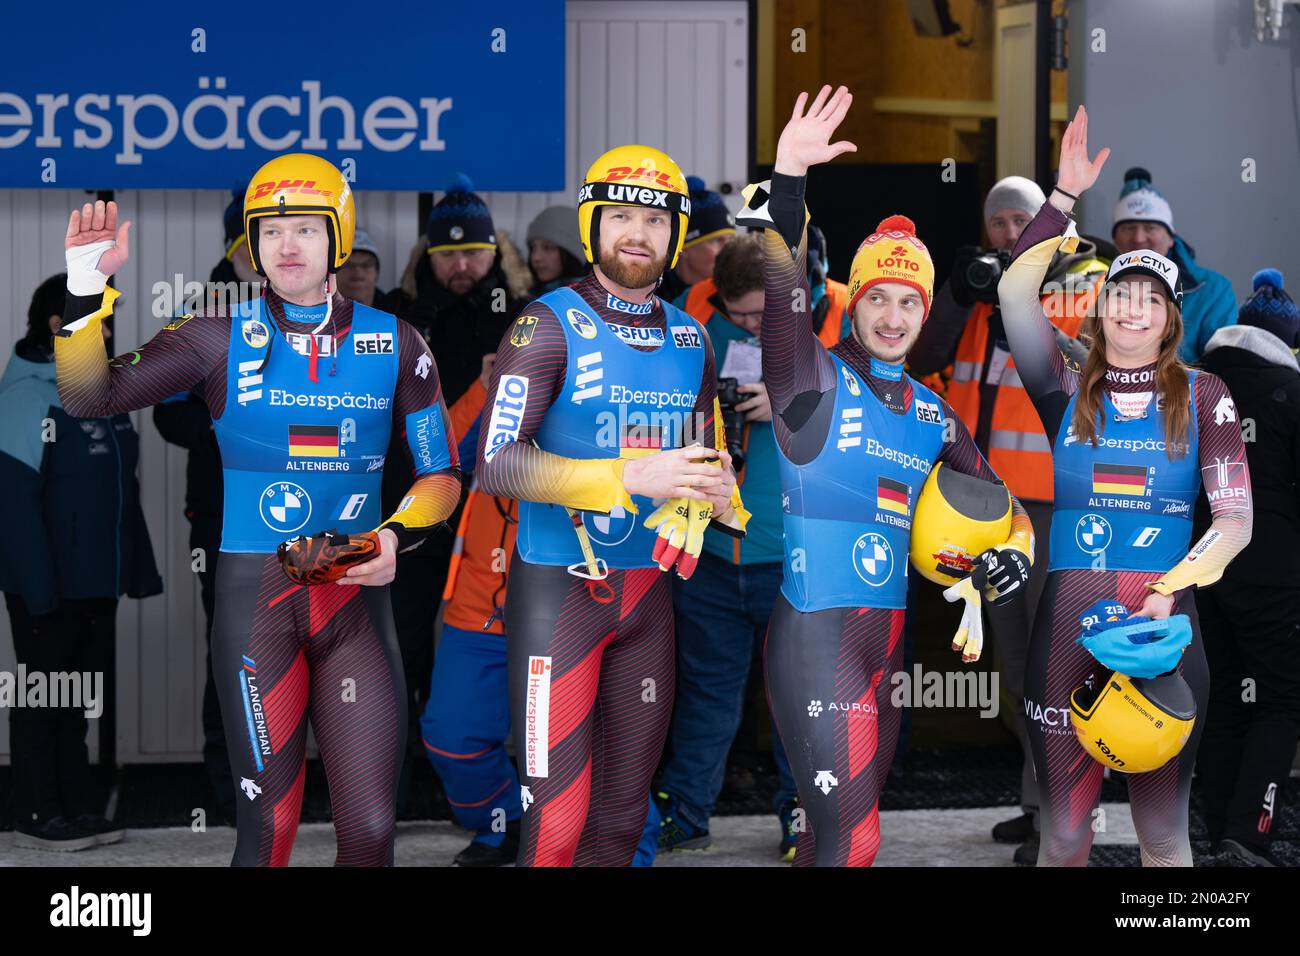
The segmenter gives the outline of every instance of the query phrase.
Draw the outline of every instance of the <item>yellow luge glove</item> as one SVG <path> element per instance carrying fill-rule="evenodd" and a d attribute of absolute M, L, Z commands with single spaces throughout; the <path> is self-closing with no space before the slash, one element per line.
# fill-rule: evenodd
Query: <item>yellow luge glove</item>
<path fill-rule="evenodd" d="M 711 502 L 705 501 L 686 499 L 690 510 L 690 514 L 686 534 L 686 541 L 677 563 L 677 575 L 684 580 L 689 579 L 696 568 L 703 545 L 705 531 L 711 522 L 713 507 Z"/>
<path fill-rule="evenodd" d="M 977 661 L 982 653 L 983 643 L 983 629 L 981 609 L 981 596 L 969 576 L 944 590 L 943 594 L 946 600 L 951 603 L 961 599 L 966 602 L 961 622 L 952 642 L 952 650 L 962 652 L 962 662 L 969 663 Z"/>
<path fill-rule="evenodd" d="M 658 536 L 653 549 L 652 558 L 660 567 L 662 571 L 668 571 L 676 561 L 687 539 L 687 534 L 693 509 L 689 500 L 683 497 L 671 498 L 653 512 L 644 522 L 645 527 L 656 531 Z"/>

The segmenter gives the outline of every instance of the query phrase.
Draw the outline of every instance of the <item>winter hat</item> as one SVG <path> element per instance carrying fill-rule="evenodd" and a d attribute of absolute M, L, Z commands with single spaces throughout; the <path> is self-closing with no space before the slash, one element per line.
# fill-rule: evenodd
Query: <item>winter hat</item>
<path fill-rule="evenodd" d="M 1019 176 L 1008 176 L 998 181 L 989 192 L 984 203 L 984 220 L 986 225 L 997 211 L 1004 209 L 1012 209 L 1022 211 L 1033 218 L 1047 199 L 1038 184 L 1029 179 Z"/>
<path fill-rule="evenodd" d="M 578 231 L 578 214 L 576 208 L 569 206 L 557 205 L 546 208 L 535 217 L 529 225 L 526 236 L 526 242 L 530 243 L 535 239 L 549 241 L 572 256 L 581 264 L 585 259 Z"/>
<path fill-rule="evenodd" d="M 369 253 L 376 259 L 376 270 L 379 266 L 380 258 L 378 249 L 365 230 L 357 229 L 354 234 L 353 245 L 353 254 L 359 251 Z"/>
<path fill-rule="evenodd" d="M 1253 294 L 1239 309 L 1238 324 L 1259 327 L 1275 335 L 1291 349 L 1300 347 L 1300 309 L 1283 287 L 1283 275 L 1278 269 L 1267 268 L 1259 271 L 1253 276 Z"/>
<path fill-rule="evenodd" d="M 932 294 L 935 269 L 928 250 L 916 235 L 914 223 L 905 216 L 893 215 L 882 221 L 874 232 L 863 241 L 854 255 L 850 271 L 848 312 L 852 314 L 858 300 L 873 285 L 888 282 L 900 282 L 913 286 L 922 296 L 924 312 L 928 315 Z"/>
<path fill-rule="evenodd" d="M 471 181 L 465 175 L 459 175 L 448 187 L 444 196 L 432 207 L 426 227 L 427 252 L 455 249 L 497 249 L 496 236 L 490 212 L 482 199 L 474 192 Z"/>
<path fill-rule="evenodd" d="M 1161 224 L 1173 235 L 1174 227 L 1171 207 L 1161 194 L 1153 187 L 1151 174 L 1141 167 L 1129 168 L 1124 175 L 1124 183 L 1119 200 L 1113 210 L 1112 238 L 1118 226 L 1128 222 L 1153 222 Z"/>
<path fill-rule="evenodd" d="M 689 248 L 697 244 L 719 236 L 735 234 L 735 220 L 719 193 L 707 189 L 704 179 L 690 175 L 686 179 L 691 205 L 688 228 L 685 234 L 683 248 Z"/>

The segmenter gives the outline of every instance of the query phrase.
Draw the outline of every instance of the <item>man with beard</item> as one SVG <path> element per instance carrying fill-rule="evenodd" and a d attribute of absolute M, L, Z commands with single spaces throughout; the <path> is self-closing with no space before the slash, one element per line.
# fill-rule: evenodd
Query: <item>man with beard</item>
<path fill-rule="evenodd" d="M 668 155 L 649 147 L 631 144 L 608 151 L 591 165 L 579 194 L 580 237 L 594 273 L 572 286 L 556 289 L 527 306 L 499 347 L 481 420 L 476 470 L 482 492 L 521 500 L 505 610 L 511 709 L 523 808 L 518 865 L 626 865 L 631 861 L 647 811 L 646 795 L 671 718 L 674 681 L 674 635 L 669 570 L 675 563 L 682 578 L 692 573 L 709 523 L 743 533 L 745 518 L 723 441 L 717 433 L 716 376 L 711 344 L 697 321 L 653 293 L 665 269 L 674 266 L 684 241 L 691 206 L 684 175 Z"/>

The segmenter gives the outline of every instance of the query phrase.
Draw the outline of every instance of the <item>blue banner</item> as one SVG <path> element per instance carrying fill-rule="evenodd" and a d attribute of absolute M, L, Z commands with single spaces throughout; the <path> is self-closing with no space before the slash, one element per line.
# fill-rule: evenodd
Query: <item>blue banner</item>
<path fill-rule="evenodd" d="M 111 4 L 72 0 L 49 7 L 36 3 L 15 4 L 5 18 L 5 56 L 0 72 L 0 188 L 241 188 L 263 162 L 286 152 L 308 152 L 326 157 L 365 190 L 440 190 L 462 172 L 482 191 L 555 191 L 564 189 L 565 0 L 495 0 L 491 3 L 315 3 L 308 5 L 249 5 Z"/>

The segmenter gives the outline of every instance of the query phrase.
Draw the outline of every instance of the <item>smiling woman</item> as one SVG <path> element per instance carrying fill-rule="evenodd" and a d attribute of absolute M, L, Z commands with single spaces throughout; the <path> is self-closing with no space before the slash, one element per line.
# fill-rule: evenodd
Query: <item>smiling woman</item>
<path fill-rule="evenodd" d="M 1174 675 L 1203 712 L 1210 684 L 1192 588 L 1213 584 L 1251 536 L 1252 508 L 1244 445 L 1232 400 L 1221 379 L 1183 366 L 1177 354 L 1183 336 L 1177 266 L 1154 250 L 1133 250 L 1116 258 L 1087 327 L 1093 341 L 1082 369 L 1066 365 L 1039 297 L 1045 272 L 1058 250 L 1071 251 L 1077 240 L 1069 214 L 1080 194 L 1095 183 L 1109 150 L 1088 159 L 1086 111 L 1081 107 L 1063 136 L 1058 184 L 1021 236 L 999 286 L 1000 307 L 1016 367 L 1052 446 L 1054 496 L 1048 577 L 1034 621 L 1024 687 L 1026 706 L 1057 713 L 1100 665 L 1077 641 L 1081 616 L 1098 599 L 1114 602 L 1147 619 L 1186 613 L 1194 635 Z M 1086 865 L 1092 840 L 1090 811 L 1099 799 L 1103 765 L 1083 758 L 1083 748 L 1032 716 L 1027 725 L 1039 791 L 1042 836 L 1038 865 Z M 1181 752 L 1158 768 L 1130 775 L 1129 792 L 1144 865 L 1191 866 L 1187 827 L 1190 781 L 1202 727 L 1198 723 Z M 1192 545 L 1192 509 L 1203 484 L 1213 518 L 1210 529 Z"/>

